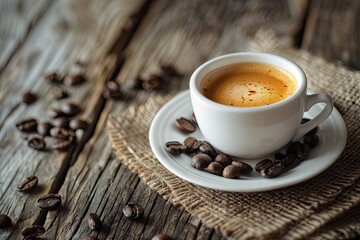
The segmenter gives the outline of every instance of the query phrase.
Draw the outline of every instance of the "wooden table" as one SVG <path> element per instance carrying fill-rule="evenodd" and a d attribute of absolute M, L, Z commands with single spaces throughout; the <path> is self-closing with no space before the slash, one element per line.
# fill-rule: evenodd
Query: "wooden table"
<path fill-rule="evenodd" d="M 0 239 L 21 239 L 21 229 L 34 224 L 43 225 L 46 230 L 45 239 L 82 239 L 91 233 L 87 223 L 88 213 L 97 212 L 105 225 L 98 234 L 93 232 L 99 239 L 150 239 L 155 233 L 162 232 L 167 233 L 175 239 L 224 239 L 219 231 L 209 228 L 196 218 L 165 200 L 142 182 L 136 174 L 130 172 L 112 152 L 106 129 L 106 121 L 109 114 L 120 114 L 132 103 L 144 103 L 147 99 L 160 94 L 174 94 L 187 88 L 189 77 L 197 66 L 208 59 L 226 53 L 246 50 L 249 39 L 261 27 L 273 29 L 278 36 L 294 39 L 295 46 L 326 58 L 331 61 L 339 61 L 351 68 L 360 68 L 360 2 L 347 0 L 342 1 L 334 0 L 270 0 L 227 1 L 205 0 L 101 0 L 77 0 L 5 0 L 0 2 L 0 199 L 0 212 L 12 217 L 13 227 L 0 231 Z M 17 122 L 28 117 L 34 117 L 40 121 L 50 120 L 49 110 L 62 102 L 70 101 L 80 104 L 83 109 L 81 116 L 90 122 L 90 126 L 78 140 L 78 144 L 66 152 L 50 151 L 37 151 L 28 147 L 23 134 L 14 127 Z M 157 72 L 162 64 L 172 64 L 182 73 L 181 77 L 171 81 L 159 91 L 145 91 L 132 88 L 133 79 Z M 54 101 L 51 94 L 55 87 L 43 80 L 45 74 L 56 71 L 62 74 L 84 73 L 88 81 L 81 86 L 65 87 L 70 93 L 69 99 Z M 62 197 L 61 211 L 45 211 L 36 207 L 37 197 L 48 193 L 59 193 Z M 126 97 L 122 100 L 105 99 L 102 95 L 104 82 L 115 79 L 121 85 Z M 130 221 L 122 215 L 122 209 L 130 201 L 144 205 L 145 214 L 141 221 Z M 28 175 L 36 175 L 39 179 L 39 186 L 31 193 L 23 193 L 16 191 L 17 184 Z M 34 104 L 27 106 L 20 101 L 22 93 L 29 90 L 35 92 L 39 98 Z"/>

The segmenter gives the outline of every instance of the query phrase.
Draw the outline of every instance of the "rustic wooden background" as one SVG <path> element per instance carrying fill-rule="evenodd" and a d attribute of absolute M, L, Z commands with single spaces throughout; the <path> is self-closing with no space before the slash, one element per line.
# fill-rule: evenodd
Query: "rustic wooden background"
<path fill-rule="evenodd" d="M 226 53 L 246 50 L 249 39 L 260 28 L 272 28 L 279 37 L 288 37 L 294 39 L 294 46 L 324 57 L 330 61 L 338 61 L 351 68 L 360 69 L 360 1 L 352 0 L 250 0 L 246 1 L 186 0 L 88 0 L 1 0 L 0 5 L 0 212 L 12 217 L 13 227 L 0 231 L 0 239 L 21 239 L 21 229 L 32 224 L 44 225 L 47 231 L 43 239 L 81 239 L 91 234 L 99 239 L 150 239 L 155 233 L 164 232 L 176 239 L 225 239 L 218 231 L 207 227 L 185 211 L 173 206 L 145 185 L 118 160 L 112 151 L 105 127 L 108 114 L 120 114 L 132 103 L 142 103 L 157 94 L 173 94 L 187 88 L 189 76 L 198 65 L 210 58 Z M 28 117 L 35 117 L 41 121 L 49 120 L 48 110 L 60 103 L 52 100 L 50 93 L 54 88 L 43 80 L 43 75 L 55 70 L 64 73 L 84 73 L 89 79 L 83 86 L 67 88 L 71 95 L 69 100 L 80 104 L 83 108 L 82 116 L 91 122 L 90 128 L 86 131 L 76 147 L 64 153 L 53 151 L 40 152 L 27 147 L 23 134 L 15 129 L 15 123 Z M 171 63 L 182 73 L 181 77 L 173 80 L 160 91 L 150 92 L 131 89 L 131 82 L 139 75 L 157 72 L 162 63 Z M 37 197 L 47 193 L 59 193 L 63 200 L 61 211 L 46 212 L 36 207 Z M 104 82 L 116 79 L 122 86 L 127 98 L 119 101 L 107 100 L 102 97 Z M 122 209 L 130 200 L 145 206 L 145 217 L 139 222 L 130 221 L 123 216 Z M 17 184 L 28 175 L 38 175 L 40 185 L 34 193 L 25 194 L 16 191 Z M 87 224 L 87 215 L 95 211 L 103 221 L 104 227 L 100 232 L 91 232 Z M 31 89 L 39 95 L 39 101 L 27 107 L 21 101 L 21 93 Z"/>

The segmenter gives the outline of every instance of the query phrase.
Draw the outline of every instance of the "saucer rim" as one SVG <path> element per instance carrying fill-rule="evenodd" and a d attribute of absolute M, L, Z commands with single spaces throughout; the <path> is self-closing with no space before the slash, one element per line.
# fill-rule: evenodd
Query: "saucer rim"
<path fill-rule="evenodd" d="M 173 174 L 188 182 L 204 187 L 216 190 L 232 192 L 259 192 L 273 190 L 294 185 L 312 178 L 326 170 L 336 161 L 343 151 L 346 145 L 347 137 L 346 125 L 341 115 L 335 107 L 330 115 L 324 122 L 332 127 L 336 126 L 331 135 L 335 136 L 331 142 L 325 141 L 318 150 L 318 155 L 323 153 L 323 148 L 328 144 L 328 148 L 335 145 L 324 155 L 311 160 L 319 160 L 327 157 L 327 162 L 320 164 L 320 168 L 310 169 L 307 174 L 301 173 L 291 177 L 291 174 L 284 177 L 268 179 L 260 177 L 259 179 L 250 179 L 252 187 L 247 187 L 246 184 L 238 184 L 234 186 L 234 181 L 249 181 L 244 179 L 228 179 L 195 169 L 178 165 L 180 161 L 172 158 L 180 158 L 179 156 L 175 157 L 168 154 L 164 148 L 165 142 L 178 139 L 164 139 L 160 140 L 158 130 L 161 123 L 167 112 L 171 111 L 182 112 L 174 105 L 183 103 L 190 104 L 190 109 L 185 111 L 191 114 L 192 110 L 189 90 L 184 90 L 165 103 L 156 114 L 151 123 L 149 131 L 149 140 L 151 148 L 156 157 L 161 164 Z M 184 138 L 191 135 L 173 133 Z M 261 183 L 254 188 L 254 182 Z M 268 184 L 262 185 L 261 182 L 267 182 Z M 321 109 L 324 105 L 316 107 Z M 329 133 L 324 132 L 325 135 L 329 135 Z M 186 156 L 189 163 L 190 158 Z M 182 158 L 182 162 L 187 161 Z M 330 121 L 334 122 L 331 126 Z M 252 162 L 257 160 L 248 160 Z M 201 134 L 200 130 L 196 130 Z"/>

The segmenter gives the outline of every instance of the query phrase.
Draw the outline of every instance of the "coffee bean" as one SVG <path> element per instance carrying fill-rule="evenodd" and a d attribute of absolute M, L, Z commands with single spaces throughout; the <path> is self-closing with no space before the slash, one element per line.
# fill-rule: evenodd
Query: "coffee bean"
<path fill-rule="evenodd" d="M 169 64 L 164 64 L 160 66 L 160 67 L 162 71 L 163 72 L 168 75 L 171 76 L 180 76 L 180 74 L 174 66 Z"/>
<path fill-rule="evenodd" d="M 64 128 L 69 128 L 69 122 L 70 120 L 68 118 L 64 117 L 60 117 L 58 118 L 57 118 L 53 120 L 53 124 L 55 127 Z"/>
<path fill-rule="evenodd" d="M 191 166 L 197 169 L 202 170 L 206 168 L 212 161 L 211 157 L 203 153 L 198 153 L 192 157 L 192 161 Z"/>
<path fill-rule="evenodd" d="M 283 153 L 279 152 L 276 152 L 278 153 L 275 153 L 275 159 L 278 160 L 282 160 L 286 157 L 285 156 Z"/>
<path fill-rule="evenodd" d="M 303 144 L 299 142 L 297 142 L 290 144 L 290 145 L 287 149 L 287 153 L 294 153 L 296 158 L 300 160 L 304 160 L 306 158 L 310 151 L 310 149 L 308 145 L 306 146 Z"/>
<path fill-rule="evenodd" d="M 22 96 L 22 102 L 28 105 L 32 104 L 33 103 L 37 100 L 37 96 L 34 94 L 30 92 L 25 92 Z"/>
<path fill-rule="evenodd" d="M 183 117 L 176 119 L 176 125 L 179 130 L 185 133 L 191 133 L 195 131 L 196 131 L 196 127 L 192 122 L 192 121 L 187 119 Z"/>
<path fill-rule="evenodd" d="M 159 90 L 161 86 L 163 79 L 161 76 L 155 74 L 151 74 L 148 79 L 144 79 L 144 81 L 142 83 L 142 87 L 143 89 L 148 91 Z"/>
<path fill-rule="evenodd" d="M 301 147 L 301 143 L 299 142 L 294 142 L 290 144 L 287 149 L 287 153 L 294 153 L 300 149 Z"/>
<path fill-rule="evenodd" d="M 11 227 L 12 223 L 12 221 L 10 217 L 4 214 L 0 214 L 0 229 L 3 229 Z"/>
<path fill-rule="evenodd" d="M 235 160 L 231 162 L 231 164 L 240 168 L 241 175 L 242 174 L 250 174 L 248 173 L 252 172 L 253 168 L 248 164 L 239 160 Z"/>
<path fill-rule="evenodd" d="M 153 240 L 172 240 L 172 237 L 168 235 L 163 233 L 160 233 L 155 235 L 150 239 Z"/>
<path fill-rule="evenodd" d="M 54 84 L 58 84 L 63 82 L 63 77 L 59 74 L 56 72 L 52 72 L 54 73 L 51 73 L 45 76 L 45 80 L 49 83 Z"/>
<path fill-rule="evenodd" d="M 298 150 L 295 154 L 296 159 L 298 159 L 302 161 L 303 160 L 305 160 L 307 155 L 306 154 L 304 150 L 302 149 L 298 149 Z"/>
<path fill-rule="evenodd" d="M 65 89 L 61 88 L 55 88 L 52 93 L 53 99 L 58 100 L 64 99 L 68 97 L 69 95 L 69 94 Z"/>
<path fill-rule="evenodd" d="M 222 173 L 224 169 L 224 166 L 221 164 L 217 162 L 211 162 L 207 167 L 205 170 L 209 172 L 217 175 L 222 176 Z"/>
<path fill-rule="evenodd" d="M 133 203 L 128 203 L 123 209 L 123 214 L 128 218 L 131 220 L 137 220 L 143 216 L 145 211 L 143 207 L 141 205 Z"/>
<path fill-rule="evenodd" d="M 170 141 L 165 144 L 165 150 L 171 154 L 174 155 L 179 155 L 183 153 L 184 151 L 185 153 L 186 147 L 184 145 L 177 141 Z"/>
<path fill-rule="evenodd" d="M 286 167 L 290 166 L 294 164 L 296 160 L 295 154 L 293 153 L 289 153 L 285 154 L 285 155 L 283 160 L 280 160 L 284 162 L 284 166 Z"/>
<path fill-rule="evenodd" d="M 29 240 L 32 239 L 36 239 L 37 236 L 40 236 L 44 234 L 45 232 L 45 228 L 43 226 L 37 225 L 31 225 L 33 226 L 26 227 L 22 229 L 21 233 L 24 238 L 25 239 Z"/>
<path fill-rule="evenodd" d="M 90 213 L 89 216 L 88 220 L 88 224 L 91 230 L 100 230 L 102 226 L 102 223 L 99 216 L 95 213 Z"/>
<path fill-rule="evenodd" d="M 80 119 L 72 119 L 69 124 L 70 128 L 70 129 L 75 130 L 80 129 L 84 129 L 84 130 L 88 128 L 89 124 L 87 121 Z"/>
<path fill-rule="evenodd" d="M 265 159 L 261 161 L 256 164 L 255 169 L 258 173 L 259 172 L 264 168 L 268 166 L 273 163 L 270 159 Z"/>
<path fill-rule="evenodd" d="M 27 132 L 27 133 L 31 132 L 35 132 L 37 128 L 37 121 L 34 119 L 26 119 L 17 123 L 16 124 L 17 129 L 23 132 Z"/>
<path fill-rule="evenodd" d="M 61 140 L 56 142 L 52 145 L 52 149 L 60 151 L 66 151 L 72 146 L 72 142 L 68 140 Z"/>
<path fill-rule="evenodd" d="M 55 119 L 60 117 L 64 117 L 66 116 L 63 112 L 58 109 L 51 109 L 48 111 L 48 115 L 52 118 Z"/>
<path fill-rule="evenodd" d="M 121 87 L 120 86 L 117 82 L 113 81 L 109 81 L 105 83 L 107 89 L 108 89 L 115 92 L 121 91 Z"/>
<path fill-rule="evenodd" d="M 192 137 L 188 137 L 184 140 L 184 144 L 183 144 L 186 148 L 186 152 L 187 154 L 191 154 L 196 152 L 198 151 L 200 146 L 202 143 L 202 142 L 197 140 L 196 138 Z"/>
<path fill-rule="evenodd" d="M 145 81 L 139 76 L 135 77 L 131 82 L 130 87 L 134 89 L 143 89 L 142 84 Z"/>
<path fill-rule="evenodd" d="M 307 144 L 310 148 L 314 148 L 319 142 L 320 140 L 318 135 L 313 135 L 309 136 L 305 136 L 303 139 L 304 144 Z"/>
<path fill-rule="evenodd" d="M 240 178 L 241 174 L 241 169 L 238 167 L 234 165 L 229 165 L 225 167 L 222 174 L 223 177 L 232 179 L 239 178 Z"/>
<path fill-rule="evenodd" d="M 17 185 L 17 190 L 20 192 L 27 192 L 32 190 L 36 187 L 38 182 L 38 178 L 36 176 L 30 175 L 32 176 L 29 176 Z"/>
<path fill-rule="evenodd" d="M 48 136 L 50 135 L 50 131 L 54 126 L 51 124 L 47 122 L 43 123 L 39 123 L 37 126 L 37 133 L 42 136 Z"/>
<path fill-rule="evenodd" d="M 46 194 L 48 195 L 44 195 L 38 198 L 37 202 L 37 206 L 40 208 L 47 210 L 55 210 L 59 208 L 61 204 L 61 196 L 58 194 Z"/>
<path fill-rule="evenodd" d="M 27 142 L 28 146 L 36 150 L 44 150 L 46 147 L 46 143 L 44 139 L 42 137 L 38 136 L 30 136 L 27 140 Z"/>
<path fill-rule="evenodd" d="M 231 164 L 232 163 L 232 159 L 229 155 L 222 153 L 218 153 L 220 154 L 217 154 L 214 160 L 215 161 L 221 164 L 225 167 Z"/>
<path fill-rule="evenodd" d="M 73 140 L 80 139 L 82 138 L 84 134 L 84 130 L 82 129 L 79 129 L 75 130 L 75 135 L 76 139 Z"/>
<path fill-rule="evenodd" d="M 311 149 L 309 145 L 305 143 L 303 143 L 303 149 L 305 157 L 306 158 L 309 154 Z"/>
<path fill-rule="evenodd" d="M 69 129 L 55 127 L 50 130 L 50 135 L 55 138 L 60 139 L 65 139 L 72 140 L 71 138 L 75 137 L 75 132 L 74 134 L 73 130 Z"/>
<path fill-rule="evenodd" d="M 72 103 L 66 103 L 60 106 L 60 111 L 66 115 L 67 116 L 72 117 L 76 115 L 81 112 L 81 108 L 76 104 Z"/>
<path fill-rule="evenodd" d="M 266 167 L 261 169 L 261 175 L 267 178 L 272 178 L 277 176 L 281 174 L 284 169 L 284 165 L 283 161 L 278 160 L 276 161 L 270 165 Z"/>
<path fill-rule="evenodd" d="M 121 89 L 120 85 L 114 81 L 108 81 L 105 85 L 105 87 L 103 93 L 103 97 L 107 99 L 120 99 L 124 98 L 124 96 Z"/>
<path fill-rule="evenodd" d="M 98 239 L 94 236 L 89 235 L 85 237 L 84 240 L 96 240 Z"/>
<path fill-rule="evenodd" d="M 77 137 L 75 133 L 73 134 L 75 135 L 71 135 L 66 139 L 72 143 L 70 144 L 76 144 L 77 142 Z"/>
<path fill-rule="evenodd" d="M 318 127 L 316 127 L 314 128 L 304 135 L 307 136 L 308 136 L 316 134 L 316 133 L 318 129 Z M 310 121 L 312 119 L 304 118 L 301 120 L 301 124 L 304 124 Z"/>
<path fill-rule="evenodd" d="M 217 153 L 216 151 L 210 143 L 206 141 L 203 141 L 201 145 L 199 147 L 199 151 L 208 155 L 213 159 L 216 157 Z"/>
<path fill-rule="evenodd" d="M 69 75 L 64 78 L 64 84 L 68 86 L 74 86 L 79 85 L 85 82 L 86 80 L 85 76 L 81 74 L 77 74 L 75 75 Z"/>
<path fill-rule="evenodd" d="M 123 93 L 121 92 L 113 92 L 108 89 L 105 89 L 103 92 L 103 97 L 107 99 L 123 99 L 124 97 Z"/>

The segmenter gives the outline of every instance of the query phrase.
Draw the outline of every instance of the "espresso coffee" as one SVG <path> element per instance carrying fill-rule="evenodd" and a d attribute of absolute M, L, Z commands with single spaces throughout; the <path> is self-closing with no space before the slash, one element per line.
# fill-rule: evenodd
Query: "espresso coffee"
<path fill-rule="evenodd" d="M 214 70 L 205 76 L 200 86 L 204 96 L 211 100 L 224 105 L 240 107 L 251 107 L 269 105 L 285 99 L 293 94 L 298 86 L 293 75 L 286 71 L 273 65 L 260 63 L 248 62 L 231 65 Z"/>

